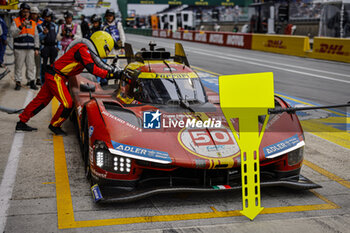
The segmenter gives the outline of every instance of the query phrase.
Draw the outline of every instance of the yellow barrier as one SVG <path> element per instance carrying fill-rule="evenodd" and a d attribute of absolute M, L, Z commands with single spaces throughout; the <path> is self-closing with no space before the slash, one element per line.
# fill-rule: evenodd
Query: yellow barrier
<path fill-rule="evenodd" d="M 273 35 L 257 34 L 253 34 L 252 39 L 252 49 L 257 50 L 269 52 L 278 53 L 297 56 L 306 56 L 306 51 L 310 50 L 309 39 L 308 37 L 300 36 Z"/>
<path fill-rule="evenodd" d="M 331 60 L 337 61 L 348 62 L 350 63 L 350 39 L 331 38 L 323 37 L 315 37 L 314 40 L 313 47 L 313 51 L 307 55 L 309 56 L 307 57 L 313 58 Z"/>

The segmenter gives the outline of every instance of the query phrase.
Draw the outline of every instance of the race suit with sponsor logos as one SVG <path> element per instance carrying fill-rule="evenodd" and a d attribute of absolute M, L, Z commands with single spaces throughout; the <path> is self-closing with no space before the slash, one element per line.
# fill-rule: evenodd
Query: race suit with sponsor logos
<path fill-rule="evenodd" d="M 80 74 L 85 67 L 90 73 L 103 78 L 107 77 L 109 71 L 99 68 L 94 62 L 87 46 L 81 42 L 71 48 L 52 65 L 48 67 L 45 76 L 45 82 L 38 94 L 27 106 L 19 117 L 21 121 L 25 123 L 32 117 L 43 109 L 55 96 L 60 103 L 61 103 L 56 113 L 51 120 L 51 124 L 55 127 L 60 127 L 62 124 L 68 117 L 72 108 L 72 99 L 65 82 L 69 81 L 69 77 Z"/>

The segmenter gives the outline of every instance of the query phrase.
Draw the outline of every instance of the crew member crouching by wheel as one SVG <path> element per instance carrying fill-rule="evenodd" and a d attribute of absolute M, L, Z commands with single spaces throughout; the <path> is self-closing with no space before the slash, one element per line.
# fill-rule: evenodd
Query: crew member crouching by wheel
<path fill-rule="evenodd" d="M 100 58 L 105 58 L 114 46 L 113 38 L 107 32 L 99 31 L 90 36 L 90 40 L 84 38 L 73 41 L 69 46 L 65 54 L 47 68 L 45 75 L 45 82 L 38 94 L 26 107 L 21 115 L 19 115 L 20 120 L 16 126 L 16 131 L 32 131 L 37 130 L 37 128 L 31 127 L 26 124 L 30 118 L 34 116 L 50 103 L 53 97 L 56 97 L 61 104 L 52 119 L 49 128 L 55 135 L 67 135 L 61 128 L 62 123 L 68 118 L 72 109 L 72 99 L 65 82 L 69 81 L 69 77 L 80 74 L 85 67 L 90 73 L 103 78 L 120 77 L 121 71 L 102 62 Z"/>

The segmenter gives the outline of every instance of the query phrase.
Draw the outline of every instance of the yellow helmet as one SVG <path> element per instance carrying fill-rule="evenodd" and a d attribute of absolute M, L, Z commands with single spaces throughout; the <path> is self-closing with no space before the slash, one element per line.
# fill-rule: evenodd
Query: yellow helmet
<path fill-rule="evenodd" d="M 91 40 L 94 44 L 100 57 L 102 58 L 106 58 L 107 57 L 109 52 L 113 49 L 114 45 L 114 41 L 111 35 L 108 33 L 104 31 L 98 31 L 94 33 L 93 33 L 90 38 Z"/>

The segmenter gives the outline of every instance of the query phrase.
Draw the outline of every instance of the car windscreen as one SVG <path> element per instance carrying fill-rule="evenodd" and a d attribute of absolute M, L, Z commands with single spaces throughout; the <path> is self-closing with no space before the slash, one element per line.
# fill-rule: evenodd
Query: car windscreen
<path fill-rule="evenodd" d="M 140 80 L 141 92 L 137 99 L 144 103 L 161 104 L 165 105 L 174 104 L 179 104 L 181 100 L 186 102 L 190 104 L 198 104 L 207 102 L 205 92 L 199 78 L 173 78 L 175 79 L 167 78 L 154 78 L 150 79 L 142 78 Z"/>

